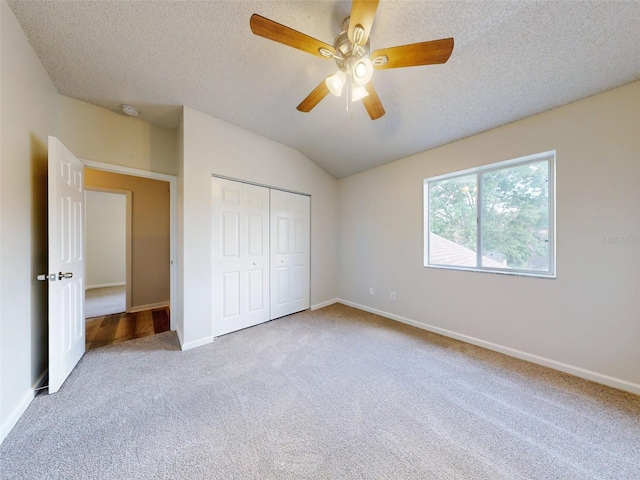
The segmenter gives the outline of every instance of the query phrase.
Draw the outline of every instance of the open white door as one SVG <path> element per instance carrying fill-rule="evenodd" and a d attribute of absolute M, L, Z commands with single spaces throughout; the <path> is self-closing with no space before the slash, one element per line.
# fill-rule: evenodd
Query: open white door
<path fill-rule="evenodd" d="M 84 286 L 85 262 L 84 247 L 84 165 L 56 138 L 49 135 L 48 144 L 48 237 L 49 272 L 47 276 L 49 283 L 49 393 L 54 393 L 58 391 L 85 351 Z"/>

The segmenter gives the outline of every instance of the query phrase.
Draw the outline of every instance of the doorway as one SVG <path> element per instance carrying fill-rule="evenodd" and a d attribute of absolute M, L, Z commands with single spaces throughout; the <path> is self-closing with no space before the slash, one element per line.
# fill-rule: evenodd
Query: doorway
<path fill-rule="evenodd" d="M 86 324 L 86 345 L 88 349 L 159 333 L 170 329 L 170 310 L 172 269 L 171 240 L 171 190 L 169 181 L 85 167 L 85 188 L 87 192 L 86 226 L 87 230 L 87 287 L 99 287 L 87 290 L 87 317 L 91 317 Z M 98 312 L 98 317 L 91 314 L 90 296 L 93 291 L 106 293 L 102 300 L 105 304 L 111 302 L 118 305 L 109 311 Z M 102 209 L 92 209 L 92 196 L 97 197 L 103 201 Z M 123 198 L 128 206 L 124 215 L 120 210 Z M 125 266 L 123 283 L 123 256 Z M 94 232 L 99 239 L 92 238 Z M 121 305 L 126 298 L 124 309 Z M 125 249 L 121 248 L 124 239 Z"/>

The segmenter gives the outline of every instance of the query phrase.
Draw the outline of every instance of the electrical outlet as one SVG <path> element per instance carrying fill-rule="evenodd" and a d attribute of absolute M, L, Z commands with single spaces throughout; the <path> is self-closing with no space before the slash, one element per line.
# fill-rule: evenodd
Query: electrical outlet
<path fill-rule="evenodd" d="M 396 299 L 396 293 L 394 292 L 390 292 L 390 300 L 395 301 Z"/>
<path fill-rule="evenodd" d="M 369 289 L 369 294 L 370 296 L 374 296 L 374 289 L 375 288 L 371 287 Z"/>

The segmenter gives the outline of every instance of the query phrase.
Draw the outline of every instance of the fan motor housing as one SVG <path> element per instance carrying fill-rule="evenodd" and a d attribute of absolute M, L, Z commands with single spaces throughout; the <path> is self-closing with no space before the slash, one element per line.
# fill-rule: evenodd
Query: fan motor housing
<path fill-rule="evenodd" d="M 339 69 L 344 70 L 347 68 L 346 61 L 347 57 L 354 57 L 358 59 L 368 56 L 371 50 L 371 44 L 370 37 L 364 45 L 356 45 L 352 44 L 348 37 L 348 31 L 345 30 L 336 36 L 334 43 L 334 47 L 337 53 L 336 57 L 334 57 L 337 65 Z"/>

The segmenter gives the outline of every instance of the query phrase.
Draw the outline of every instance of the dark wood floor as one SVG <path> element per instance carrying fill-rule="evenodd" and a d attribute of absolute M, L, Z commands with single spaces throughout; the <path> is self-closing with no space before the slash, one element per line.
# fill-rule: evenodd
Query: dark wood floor
<path fill-rule="evenodd" d="M 98 317 L 87 319 L 86 326 L 86 350 L 112 344 L 156 334 L 170 330 L 170 314 L 169 307 L 161 308 L 133 313 L 122 313 Z"/>

